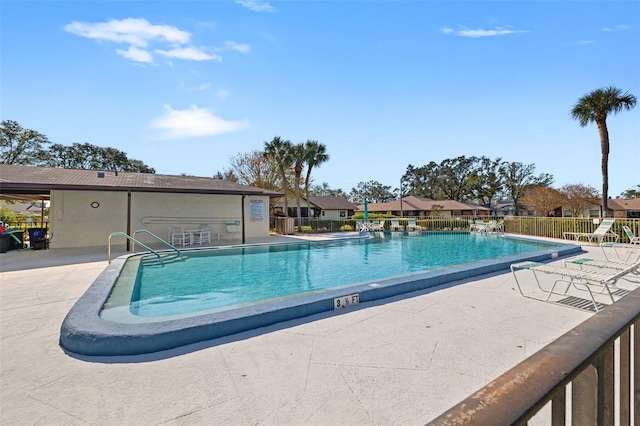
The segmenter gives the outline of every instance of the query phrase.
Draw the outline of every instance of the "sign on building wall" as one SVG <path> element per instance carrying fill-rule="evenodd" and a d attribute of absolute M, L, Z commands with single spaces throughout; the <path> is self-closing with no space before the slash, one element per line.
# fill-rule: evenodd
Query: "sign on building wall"
<path fill-rule="evenodd" d="M 262 222 L 264 219 L 264 204 L 263 200 L 250 200 L 250 222 Z"/>

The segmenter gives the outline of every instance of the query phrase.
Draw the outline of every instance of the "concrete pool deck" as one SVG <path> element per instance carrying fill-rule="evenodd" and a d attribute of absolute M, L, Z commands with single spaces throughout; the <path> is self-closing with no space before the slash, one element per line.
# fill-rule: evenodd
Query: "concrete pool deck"
<path fill-rule="evenodd" d="M 88 424 L 103 425 L 192 424 L 271 424 L 424 424 L 594 314 L 588 312 L 521 297 L 509 272 L 493 274 L 361 305 L 352 310 L 326 313 L 159 353 L 139 356 L 102 358 L 74 357 L 65 353 L 58 344 L 60 325 L 72 306 L 107 266 L 105 249 L 96 251 L 59 249 L 5 253 L 0 256 L 0 424 Z M 605 258 L 599 247 L 582 246 L 590 258 Z M 297 237 L 272 237 L 268 241 L 292 240 Z"/>

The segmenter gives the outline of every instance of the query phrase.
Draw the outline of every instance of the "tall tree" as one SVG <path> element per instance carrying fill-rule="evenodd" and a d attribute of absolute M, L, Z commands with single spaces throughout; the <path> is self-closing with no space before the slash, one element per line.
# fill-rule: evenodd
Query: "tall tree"
<path fill-rule="evenodd" d="M 552 212 L 559 207 L 561 207 L 565 199 L 564 195 L 554 188 L 548 187 L 534 187 L 528 190 L 521 200 L 522 204 L 538 212 L 542 217 L 548 217 L 550 212 Z"/>
<path fill-rule="evenodd" d="M 628 92 L 623 94 L 621 90 L 615 87 L 607 87 L 605 88 L 597 89 L 579 99 L 571 111 L 571 117 L 578 121 L 581 127 L 585 127 L 589 123 L 596 122 L 600 136 L 602 159 L 601 158 L 602 181 L 602 202 L 603 216 L 608 216 L 609 212 L 607 203 L 608 197 L 608 158 L 610 150 L 609 135 L 606 121 L 609 114 L 616 114 L 621 111 L 626 110 L 630 110 L 636 106 L 636 97 Z"/>
<path fill-rule="evenodd" d="M 131 159 L 127 157 L 126 153 L 115 148 L 109 147 L 101 147 L 87 143 L 75 143 L 70 146 L 66 146 L 61 144 L 53 144 L 49 147 L 47 165 L 51 167 L 57 167 L 79 169 L 105 170 L 144 173 L 155 173 L 155 169 L 150 167 L 139 160 Z"/>
<path fill-rule="evenodd" d="M 620 195 L 621 198 L 625 198 L 627 199 L 640 197 L 640 185 L 635 185 L 635 187 L 633 187 L 622 192 Z"/>
<path fill-rule="evenodd" d="M 278 164 L 271 158 L 265 157 L 262 151 L 255 150 L 245 153 L 239 153 L 230 159 L 230 168 L 222 173 L 220 173 L 223 179 L 230 180 L 241 184 L 258 187 L 275 191 L 281 190 L 283 186 L 282 178 Z M 287 170 L 287 178 L 289 174 Z"/>
<path fill-rule="evenodd" d="M 305 185 L 305 197 L 307 201 L 307 217 L 311 217 L 311 211 L 309 197 L 309 187 L 311 180 L 311 173 L 313 168 L 321 165 L 329 160 L 329 156 L 326 152 L 326 146 L 315 140 L 307 140 L 305 144 L 305 157 L 307 169 L 306 168 Z"/>
<path fill-rule="evenodd" d="M 582 184 L 566 184 L 560 188 L 560 192 L 564 195 L 565 199 L 564 203 L 571 211 L 573 217 L 579 217 L 583 215 L 583 212 L 599 202 L 599 197 L 600 195 L 596 189 L 590 186 Z"/>
<path fill-rule="evenodd" d="M 332 189 L 327 182 L 324 182 L 320 185 L 313 185 L 310 189 L 310 194 L 317 196 L 328 196 L 348 198 L 348 194 L 341 189 L 340 188 L 336 189 Z"/>
<path fill-rule="evenodd" d="M 411 195 L 433 199 L 445 199 L 441 186 L 441 182 L 439 178 L 439 165 L 432 161 L 425 165 L 419 168 L 409 164 L 405 173 L 401 179 L 402 188 L 400 188 L 400 196 Z"/>
<path fill-rule="evenodd" d="M 264 142 L 264 152 L 263 154 L 265 158 L 270 159 L 276 163 L 281 176 L 283 187 L 283 191 L 285 195 L 284 200 L 284 205 L 285 213 L 288 217 L 288 195 L 289 191 L 287 177 L 287 170 L 291 168 L 292 165 L 291 150 L 292 145 L 290 141 L 284 140 L 279 136 L 275 136 L 270 142 Z"/>
<path fill-rule="evenodd" d="M 298 224 L 298 231 L 302 233 L 301 209 L 300 194 L 301 178 L 304 165 L 306 161 L 305 145 L 301 143 L 291 146 L 290 153 L 295 175 L 295 193 L 297 212 L 296 212 Z"/>
<path fill-rule="evenodd" d="M 359 182 L 356 188 L 352 188 L 350 195 L 350 201 L 355 204 L 363 204 L 365 200 L 374 203 L 379 203 L 392 201 L 396 198 L 391 191 L 391 186 L 384 185 L 376 181 L 370 181 L 368 182 Z"/>
<path fill-rule="evenodd" d="M 0 123 L 0 163 L 5 164 L 28 165 L 41 165 L 45 163 L 47 157 L 45 145 L 50 143 L 46 136 L 36 131 L 23 128 L 18 122 L 11 120 L 5 120 Z"/>
<path fill-rule="evenodd" d="M 527 191 L 536 186 L 549 186 L 553 181 L 553 176 L 544 173 L 534 177 L 535 165 L 531 164 L 526 165 L 518 162 L 503 162 L 500 168 L 500 174 L 503 181 L 504 190 L 514 203 L 515 215 L 518 217 L 520 205 L 520 199 L 525 195 Z"/>
<path fill-rule="evenodd" d="M 479 159 L 477 164 L 473 172 L 468 179 L 468 184 L 470 188 L 472 196 L 476 201 L 486 207 L 491 207 L 492 201 L 502 188 L 502 184 L 499 172 L 500 166 L 502 159 L 491 160 L 484 156 Z"/>

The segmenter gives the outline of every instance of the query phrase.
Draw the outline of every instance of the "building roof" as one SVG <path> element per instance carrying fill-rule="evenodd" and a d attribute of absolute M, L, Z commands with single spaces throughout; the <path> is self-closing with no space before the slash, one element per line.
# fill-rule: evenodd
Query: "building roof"
<path fill-rule="evenodd" d="M 384 203 L 368 203 L 368 212 L 410 211 L 430 211 L 434 205 L 442 206 L 442 210 L 449 211 L 454 211 L 473 210 L 477 211 L 482 210 L 490 211 L 490 209 L 482 206 L 466 204 L 452 200 L 434 200 L 424 197 L 408 196 L 402 198 L 402 207 L 400 200 L 396 200 Z M 357 210 L 364 211 L 364 205 L 359 205 Z"/>
<path fill-rule="evenodd" d="M 183 193 L 264 195 L 273 197 L 283 195 L 276 192 L 256 187 L 243 185 L 216 178 L 107 171 L 55 168 L 0 164 L 0 194 L 5 198 L 9 198 L 13 194 L 22 195 L 26 197 L 30 195 L 49 195 L 51 190 L 127 191 L 138 192 L 160 192 Z"/>
<path fill-rule="evenodd" d="M 633 198 L 629 199 L 609 199 L 607 204 L 610 209 L 615 210 L 625 210 L 640 211 L 640 198 Z"/>
<path fill-rule="evenodd" d="M 328 196 L 310 196 L 309 199 L 310 202 L 318 207 L 323 210 L 355 210 L 356 206 L 345 198 L 344 197 Z"/>

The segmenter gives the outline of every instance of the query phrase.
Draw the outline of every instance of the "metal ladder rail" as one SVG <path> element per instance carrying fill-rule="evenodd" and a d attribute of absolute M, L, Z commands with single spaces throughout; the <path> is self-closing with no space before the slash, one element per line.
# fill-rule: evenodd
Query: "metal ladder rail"
<path fill-rule="evenodd" d="M 111 237 L 116 236 L 122 236 L 131 241 L 135 244 L 137 243 L 149 251 L 156 255 L 159 261 L 164 264 L 159 253 L 139 241 L 137 241 L 133 238 L 127 234 L 123 232 L 114 232 L 109 235 L 108 241 L 108 262 L 111 263 Z"/>
<path fill-rule="evenodd" d="M 141 229 L 143 230 L 137 230 L 133 232 L 132 237 L 132 238 L 134 242 L 132 246 L 132 252 L 135 253 L 135 242 L 139 242 L 135 238 L 137 233 L 144 233 L 149 235 L 158 241 L 162 243 L 168 247 L 173 250 L 182 258 L 182 255 L 179 249 L 169 243 L 151 232 L 145 229 Z"/>

